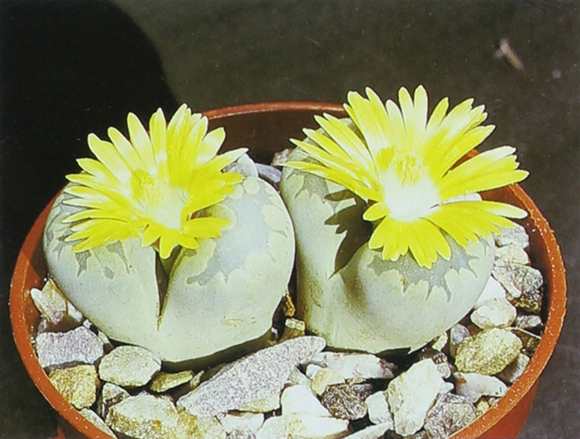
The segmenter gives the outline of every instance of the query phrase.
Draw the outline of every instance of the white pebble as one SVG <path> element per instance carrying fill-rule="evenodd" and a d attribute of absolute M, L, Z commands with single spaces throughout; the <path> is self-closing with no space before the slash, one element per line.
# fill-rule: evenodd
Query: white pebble
<path fill-rule="evenodd" d="M 373 425 L 365 428 L 357 432 L 347 436 L 343 439 L 381 439 L 386 431 L 392 429 L 392 424 L 383 424 Z"/>
<path fill-rule="evenodd" d="M 281 400 L 282 415 L 286 415 L 294 413 L 303 413 L 325 417 L 331 416 L 327 409 L 325 408 L 308 386 L 296 386 L 287 387 L 282 393 Z"/>
<path fill-rule="evenodd" d="M 471 321 L 481 329 L 500 328 L 504 328 L 510 326 L 516 318 L 517 314 L 516 308 L 505 298 L 496 298 L 486 302 L 486 303 L 476 309 L 471 315 Z"/>
<path fill-rule="evenodd" d="M 381 424 L 385 424 L 389 425 L 388 429 L 394 429 L 393 417 L 384 392 L 380 391 L 373 394 L 366 398 L 365 403 L 367 406 L 369 419 L 372 423 L 377 425 Z"/>
<path fill-rule="evenodd" d="M 507 386 L 502 381 L 495 377 L 491 376 L 474 373 L 462 373 L 458 372 L 453 375 L 455 377 L 457 394 L 463 396 L 472 403 L 476 403 L 482 396 L 489 396 L 500 397 L 504 396 L 507 390 Z"/>
<path fill-rule="evenodd" d="M 290 437 L 305 439 L 333 439 L 339 437 L 343 437 L 348 431 L 349 425 L 349 421 L 328 417 L 322 417 L 301 413 L 296 413 L 288 415 L 272 417 L 266 420 L 262 428 L 256 433 L 256 439 L 286 439 Z"/>
<path fill-rule="evenodd" d="M 248 432 L 254 434 L 261 428 L 264 422 L 264 414 L 260 413 L 232 413 L 226 415 L 220 422 L 227 434 L 235 431 L 244 433 Z"/>
<path fill-rule="evenodd" d="M 393 414 L 396 433 L 403 436 L 414 434 L 422 428 L 427 412 L 435 401 L 443 382 L 440 374 L 434 362 L 430 358 L 416 363 L 408 370 L 395 378 L 389 383 L 386 392 L 388 402 Z"/>

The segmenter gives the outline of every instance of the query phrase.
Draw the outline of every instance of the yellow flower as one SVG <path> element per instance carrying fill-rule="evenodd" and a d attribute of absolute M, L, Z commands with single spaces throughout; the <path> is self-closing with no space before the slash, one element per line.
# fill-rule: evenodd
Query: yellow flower
<path fill-rule="evenodd" d="M 505 146 L 484 152 L 457 164 L 464 156 L 487 138 L 495 128 L 491 125 L 481 126 L 487 115 L 483 106 L 472 108 L 473 100 L 469 99 L 456 106 L 448 113 L 448 99 L 442 99 L 428 119 L 428 101 L 425 89 L 421 86 L 415 90 L 414 100 L 405 88 L 399 90 L 399 106 L 390 100 L 383 104 L 373 89 L 366 88 L 367 99 L 355 92 L 349 93 L 345 109 L 355 125 L 352 129 L 343 121 L 326 114 L 315 119 L 324 132 L 304 129 L 309 141 L 291 140 L 315 161 L 291 161 L 287 166 L 307 171 L 340 184 L 367 202 L 368 206 L 362 218 L 374 223 L 375 227 L 368 244 L 371 249 L 382 249 L 383 259 L 395 260 L 410 251 L 420 266 L 431 267 L 439 256 L 450 259 L 451 251 L 444 235 L 448 234 L 464 248 L 471 241 L 500 232 L 498 226 L 509 227 L 514 225 L 508 218 L 524 218 L 525 211 L 507 204 L 482 200 L 469 195 L 522 181 L 529 173 L 519 170 L 513 147 Z"/>
<path fill-rule="evenodd" d="M 222 128 L 208 132 L 208 119 L 199 114 L 194 114 L 183 104 L 167 124 L 161 108 L 151 116 L 148 133 L 135 114 L 130 113 L 127 117 L 129 140 L 113 127 L 108 130 L 110 142 L 101 140 L 94 133 L 88 136 L 88 145 L 97 159 L 84 158 L 77 161 L 84 172 L 66 176 L 71 183 L 65 191 L 72 196 L 65 203 L 84 208 L 66 218 L 73 232 L 66 240 L 79 241 L 73 250 L 81 251 L 133 236 L 141 237 L 143 246 L 154 245 L 163 259 L 167 258 L 177 245 L 187 248 L 198 248 L 198 239 L 220 237 L 221 229 L 228 223 L 226 219 L 204 215 L 204 209 L 220 202 L 233 191 L 233 186 L 242 180 L 242 174 L 221 171 L 247 151 L 240 149 L 217 155 L 226 135 Z"/>

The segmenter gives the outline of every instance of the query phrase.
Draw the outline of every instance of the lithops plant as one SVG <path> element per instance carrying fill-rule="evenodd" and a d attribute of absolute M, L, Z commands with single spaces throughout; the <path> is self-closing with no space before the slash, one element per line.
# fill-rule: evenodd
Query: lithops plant
<path fill-rule="evenodd" d="M 111 142 L 101 140 L 93 134 L 88 137 L 89 146 L 97 159 L 79 159 L 81 173 L 67 176 L 69 183 L 52 207 L 44 233 L 44 250 L 50 275 L 66 296 L 81 312 L 112 339 L 146 347 L 170 363 L 204 358 L 261 337 L 269 331 L 274 313 L 287 288 L 294 261 L 294 234 L 288 213 L 279 195 L 269 184 L 254 176 L 246 176 L 223 169 L 245 155 L 246 149 L 217 154 L 226 136 L 222 128 L 208 132 L 208 118 L 193 114 L 184 104 L 167 123 L 161 109 L 151 116 L 148 132 L 134 114 L 128 116 L 129 140 L 113 127 L 108 132 Z"/>
<path fill-rule="evenodd" d="M 483 201 L 478 193 L 520 181 L 528 174 L 519 168 L 512 147 L 499 147 L 464 160 L 466 155 L 492 133 L 493 126 L 480 126 L 486 117 L 483 106 L 472 108 L 473 100 L 466 100 L 448 112 L 448 99 L 441 100 L 428 119 L 428 99 L 424 87 L 417 87 L 413 98 L 404 87 L 399 92 L 399 105 L 389 100 L 384 104 L 372 89 L 366 89 L 367 98 L 351 91 L 344 107 L 349 117 L 341 120 L 329 115 L 315 118 L 321 129 L 304 131 L 307 137 L 304 141 L 292 140 L 297 146 L 283 172 L 280 189 L 293 221 L 297 240 L 298 310 L 310 330 L 325 337 L 331 347 L 376 352 L 395 349 L 417 349 L 455 324 L 473 307 L 490 275 L 494 256 L 493 234 L 501 233 L 500 228 L 513 226 L 511 219 L 522 218 L 527 214 L 519 208 L 499 202 Z"/>

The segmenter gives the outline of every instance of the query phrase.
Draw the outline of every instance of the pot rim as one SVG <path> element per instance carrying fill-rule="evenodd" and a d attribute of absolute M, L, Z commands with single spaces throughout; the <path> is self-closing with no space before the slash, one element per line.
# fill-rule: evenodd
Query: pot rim
<path fill-rule="evenodd" d="M 549 263 L 544 275 L 549 295 L 548 316 L 540 343 L 523 374 L 508 390 L 496 405 L 463 429 L 453 435 L 453 439 L 479 437 L 499 422 L 532 389 L 549 360 L 554 350 L 561 331 L 566 310 L 566 278 L 562 257 L 553 232 L 548 223 L 533 201 L 519 185 L 511 185 L 507 189 L 528 213 L 528 233 L 535 232 L 544 245 L 545 257 Z M 16 346 L 26 369 L 33 382 L 49 403 L 72 427 L 88 437 L 100 439 L 111 437 L 95 426 L 70 405 L 54 387 L 41 367 L 35 354 L 31 332 L 26 320 L 27 279 L 31 276 L 39 286 L 44 273 L 36 273 L 32 267 L 33 258 L 43 257 L 38 245 L 42 237 L 44 225 L 55 196 L 44 209 L 34 223 L 22 246 L 17 259 L 11 284 L 10 298 L 9 302 L 12 327 Z M 292 102 L 268 102 L 231 106 L 203 112 L 210 120 L 218 120 L 224 118 L 249 114 L 271 112 L 304 112 L 345 114 L 343 106 L 339 104 L 294 101 Z"/>

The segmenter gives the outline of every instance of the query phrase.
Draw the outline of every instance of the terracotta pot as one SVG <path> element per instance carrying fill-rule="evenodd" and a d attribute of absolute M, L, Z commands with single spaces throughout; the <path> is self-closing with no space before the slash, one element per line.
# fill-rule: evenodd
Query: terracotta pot
<path fill-rule="evenodd" d="M 531 199 L 517 184 L 510 187 L 485 194 L 486 198 L 505 201 L 523 208 L 530 213 L 524 224 L 530 236 L 532 264 L 543 273 L 546 284 L 548 305 L 546 327 L 540 344 L 523 375 L 516 382 L 498 404 L 470 425 L 454 435 L 453 438 L 516 438 L 522 428 L 530 410 L 540 374 L 546 365 L 555 347 L 564 320 L 566 299 L 566 286 L 564 266 L 556 240 L 547 222 Z M 38 362 L 32 343 L 39 316 L 29 294 L 30 287 L 39 287 L 43 282 L 46 272 L 41 244 L 42 232 L 52 201 L 36 220 L 23 245 L 18 257 L 12 281 L 10 300 L 10 312 L 15 341 L 25 367 L 35 384 L 61 418 L 58 437 L 77 437 L 104 438 L 108 437 L 80 415 L 54 388 Z M 207 112 L 211 127 L 224 126 L 227 134 L 224 149 L 245 146 L 250 148 L 250 153 L 256 161 L 269 162 L 274 152 L 290 147 L 289 137 L 302 138 L 301 130 L 305 127 L 316 128 L 313 115 L 325 112 L 340 116 L 345 114 L 340 105 L 301 102 L 255 104 L 225 108 Z"/>

